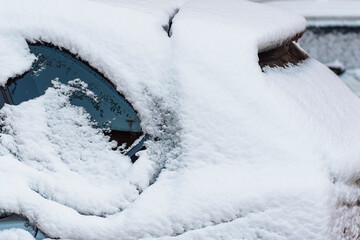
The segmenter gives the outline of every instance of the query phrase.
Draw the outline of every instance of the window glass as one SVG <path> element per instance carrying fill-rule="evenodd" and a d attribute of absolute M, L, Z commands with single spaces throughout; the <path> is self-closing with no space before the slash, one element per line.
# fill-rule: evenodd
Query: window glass
<path fill-rule="evenodd" d="M 4 106 L 3 102 L 8 98 L 8 103 L 16 105 L 44 94 L 47 88 L 52 86 L 52 80 L 56 79 L 64 84 L 75 79 L 79 79 L 87 84 L 87 89 L 94 93 L 96 100 L 79 91 L 74 94 L 70 97 L 71 103 L 75 105 L 84 107 L 86 111 L 90 114 L 93 120 L 97 122 L 99 127 L 106 129 L 105 132 L 112 140 L 116 140 L 119 146 L 126 143 L 127 153 L 131 158 L 141 147 L 144 141 L 140 139 L 143 135 L 139 119 L 135 111 L 125 98 L 121 96 L 111 83 L 84 63 L 67 53 L 55 48 L 42 45 L 30 45 L 30 50 L 37 58 L 32 67 L 27 73 L 16 79 L 10 80 L 7 85 L 2 91 L 3 93 L 0 99 L 0 107 Z M 139 141 L 141 145 L 132 146 Z"/>
<path fill-rule="evenodd" d="M 2 93 L 0 95 L 0 108 L 2 108 L 6 102 L 5 101 L 4 96 L 3 96 L 5 92 L 3 88 L 0 89 Z"/>

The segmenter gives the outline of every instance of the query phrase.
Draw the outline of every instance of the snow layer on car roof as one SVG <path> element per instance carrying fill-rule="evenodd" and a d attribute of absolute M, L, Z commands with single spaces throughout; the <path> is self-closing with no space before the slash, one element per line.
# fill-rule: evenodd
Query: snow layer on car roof
<path fill-rule="evenodd" d="M 20 39 L 26 38 L 30 40 L 43 40 L 66 48 L 90 62 L 95 67 L 102 68 L 94 58 L 104 55 L 99 53 L 95 54 L 92 50 L 97 44 L 95 38 L 103 40 L 107 36 L 101 35 L 110 30 L 113 36 L 118 36 L 120 31 L 129 31 L 126 38 L 135 40 L 127 48 L 142 41 L 139 34 L 137 26 L 141 27 L 145 36 L 157 34 L 158 37 L 162 37 L 160 26 L 167 24 L 169 16 L 177 9 L 181 8 L 183 13 L 192 15 L 209 20 L 222 22 L 224 26 L 229 25 L 235 27 L 234 32 L 241 32 L 244 38 L 254 38 L 253 41 L 257 43 L 257 47 L 261 50 L 277 45 L 301 32 L 305 29 L 305 20 L 300 16 L 291 14 L 281 10 L 244 1 L 192 1 L 151 1 L 147 2 L 139 1 L 132 2 L 107 0 L 105 1 L 82 1 L 76 4 L 71 4 L 71 9 L 66 5 L 60 5 L 54 1 L 47 2 L 21 3 L 15 1 L 3 3 L 6 7 L 2 9 L 1 15 L 5 24 L 1 25 L 1 40 L 4 47 L 1 54 L 4 62 L 14 61 L 18 63 L 0 70 L 0 81 L 3 85 L 7 79 L 23 72 L 30 67 L 31 56 L 21 53 L 19 49 L 25 52 L 26 46 Z M 90 12 L 97 7 L 99 14 Z M 156 32 L 149 32 L 153 27 L 157 27 Z M 87 41 L 89 37 L 96 37 L 91 41 Z M 102 14 L 108 18 L 99 19 Z M 11 51 L 17 46 L 18 51 Z M 191 5 L 194 9 L 186 7 Z M 66 24 L 72 24 L 71 28 Z M 105 51 L 107 48 L 102 47 Z"/>
<path fill-rule="evenodd" d="M 265 69 L 263 74 L 258 64 L 257 52 L 280 43 L 305 29 L 304 19 L 272 8 L 242 1 L 119 2 L 115 1 L 1 1 L 0 20 L 1 82 L 30 68 L 33 57 L 29 52 L 25 40 L 49 42 L 77 54 L 108 77 L 126 97 L 137 111 L 142 121 L 142 129 L 158 141 L 149 140 L 135 165 L 124 163 L 118 174 L 114 173 L 112 157 L 106 156 L 107 163 L 100 167 L 103 174 L 98 186 L 90 186 L 86 180 L 101 176 L 92 169 L 77 169 L 81 176 L 67 170 L 66 164 L 47 170 L 41 167 L 56 163 L 44 146 L 42 155 L 31 151 L 31 144 L 52 131 L 43 119 L 54 110 L 48 106 L 53 92 L 18 106 L 7 106 L 1 112 L 9 129 L 8 133 L 2 135 L 0 175 L 0 208 L 11 212 L 20 213 L 36 223 L 41 230 L 53 237 L 76 239 L 150 239 L 159 237 L 181 239 L 299 239 L 329 239 L 330 234 L 341 235 L 349 223 L 359 221 L 353 212 L 359 211 L 356 202 L 359 196 L 354 184 L 359 167 L 358 163 L 360 139 L 360 101 L 325 67 L 313 60 L 308 60 L 300 66 L 283 69 Z M 44 127 L 40 127 L 41 134 L 27 135 L 26 128 L 33 119 L 29 115 L 33 108 Z M 178 12 L 173 19 L 171 39 L 164 28 L 178 8 Z M 18 144 L 25 145 L 27 161 L 18 158 Z M 104 216 L 85 216 L 82 214 L 98 214 L 105 209 L 109 213 Z M 28 137 L 24 142 L 16 134 L 20 129 Z M 76 109 L 65 109 L 68 113 L 65 117 L 76 113 Z M 106 200 L 95 198 L 99 191 Z M 343 202 L 354 208 L 344 209 Z M 358 234 L 357 229 L 351 228 L 351 234 Z M 101 165 L 93 159 L 92 166 Z M 113 206 L 119 208 L 113 215 Z"/>

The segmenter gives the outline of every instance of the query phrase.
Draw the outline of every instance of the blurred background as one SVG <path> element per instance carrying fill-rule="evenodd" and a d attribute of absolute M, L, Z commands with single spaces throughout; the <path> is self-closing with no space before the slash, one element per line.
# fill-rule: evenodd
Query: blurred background
<path fill-rule="evenodd" d="M 302 37 L 299 41 L 300 45 L 311 57 L 316 59 L 325 64 L 330 68 L 360 97 L 360 0 L 349 0 L 345 1 L 339 0 L 275 0 L 253 0 L 253 1 L 283 9 L 303 15 L 307 21 L 307 29 Z"/>

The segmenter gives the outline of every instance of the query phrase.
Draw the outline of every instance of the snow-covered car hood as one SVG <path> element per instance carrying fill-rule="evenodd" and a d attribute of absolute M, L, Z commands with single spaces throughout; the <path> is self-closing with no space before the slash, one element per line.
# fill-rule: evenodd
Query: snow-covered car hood
<path fill-rule="evenodd" d="M 26 41 L 43 41 L 67 49 L 82 58 L 112 81 L 137 111 L 144 131 L 153 138 L 146 143 L 147 148 L 133 165 L 124 164 L 121 174 L 114 174 L 113 164 L 88 178 L 94 169 L 78 168 L 75 173 L 65 164 L 63 168 L 41 168 L 42 162 L 51 163 L 43 143 L 34 163 L 17 158 L 18 145 L 23 143 L 16 133 L 25 125 L 11 125 L 14 134 L 2 135 L 0 175 L 0 209 L 24 215 L 51 237 L 80 239 L 203 239 L 323 239 L 357 236 L 359 223 L 357 202 L 360 196 L 357 185 L 360 168 L 360 101 L 331 71 L 313 59 L 308 59 L 297 66 L 261 69 L 258 63 L 258 52 L 281 44 L 304 30 L 306 24 L 302 17 L 257 4 L 243 1 L 117 1 L 36 1 L 0 1 L 0 81 L 4 85 L 8 78 L 21 74 L 29 69 L 34 58 L 30 53 Z M 14 120 L 2 124 L 17 123 L 26 116 L 7 106 L 2 114 L 12 116 Z M 20 105 L 31 113 L 32 106 L 46 106 L 46 99 L 40 98 Z M 47 115 L 47 107 L 33 115 L 42 116 Z M 38 142 L 37 136 L 27 142 Z M 95 161 L 92 166 L 102 165 Z"/>

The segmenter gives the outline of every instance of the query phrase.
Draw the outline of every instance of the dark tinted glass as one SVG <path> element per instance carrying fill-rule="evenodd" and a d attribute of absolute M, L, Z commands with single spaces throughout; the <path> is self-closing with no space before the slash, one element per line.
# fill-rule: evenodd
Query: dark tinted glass
<path fill-rule="evenodd" d="M 9 104 L 19 104 L 24 101 L 43 95 L 46 89 L 52 86 L 51 80 L 57 79 L 62 83 L 66 84 L 70 81 L 78 78 L 82 81 L 88 84 L 88 89 L 93 92 L 97 97 L 97 101 L 81 93 L 71 96 L 71 103 L 75 105 L 84 107 L 91 116 L 98 124 L 100 128 L 108 129 L 112 130 L 106 132 L 112 139 L 117 141 L 119 145 L 126 143 L 128 148 L 139 138 L 143 135 L 140 125 L 140 121 L 135 111 L 125 98 L 120 95 L 111 83 L 110 83 L 99 74 L 84 63 L 67 53 L 55 48 L 42 45 L 30 45 L 30 50 L 37 58 L 32 67 L 26 74 L 14 80 L 9 81 L 0 99 L 1 107 L 7 97 Z M 128 150 L 127 154 L 131 157 L 136 153 L 133 148 Z"/>
<path fill-rule="evenodd" d="M 1 90 L 0 99 L 0 108 L 2 108 L 6 102 L 5 101 L 4 96 L 5 92 L 3 88 L 0 89 Z"/>

